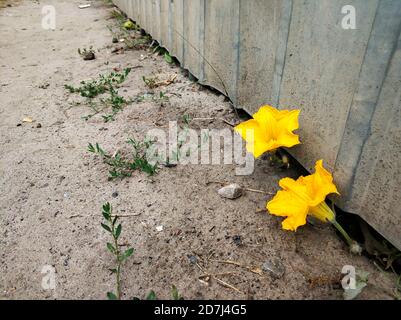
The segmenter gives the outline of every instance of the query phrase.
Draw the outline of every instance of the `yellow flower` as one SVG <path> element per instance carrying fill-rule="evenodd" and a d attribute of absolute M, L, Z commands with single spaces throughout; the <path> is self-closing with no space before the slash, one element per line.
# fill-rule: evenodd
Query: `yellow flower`
<path fill-rule="evenodd" d="M 298 119 L 300 110 L 277 110 L 276 108 L 269 106 L 263 106 L 253 115 L 253 119 L 244 122 L 236 126 L 234 130 L 240 134 L 247 143 L 247 151 L 253 153 L 255 158 L 259 157 L 265 152 L 274 150 L 280 147 L 291 147 L 300 143 L 298 135 L 291 132 L 299 128 Z"/>
<path fill-rule="evenodd" d="M 323 166 L 323 160 L 318 160 L 315 166 L 315 173 L 305 177 L 302 176 L 296 180 L 289 178 L 284 178 L 280 180 L 279 185 L 283 190 L 277 192 L 275 196 L 266 206 L 269 212 L 274 215 L 287 217 L 282 223 L 283 229 L 295 231 L 300 226 L 306 224 L 306 218 L 308 214 L 313 216 L 324 222 L 335 222 L 335 215 L 325 202 L 326 195 L 333 193 L 338 193 L 337 189 L 333 182 L 333 177 Z"/>

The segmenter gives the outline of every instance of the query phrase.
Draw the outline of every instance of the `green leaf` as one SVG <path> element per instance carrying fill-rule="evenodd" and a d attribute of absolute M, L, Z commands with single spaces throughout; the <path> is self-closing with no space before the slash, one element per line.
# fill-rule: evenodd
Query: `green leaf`
<path fill-rule="evenodd" d="M 89 142 L 87 149 L 88 152 L 90 152 L 94 153 L 95 151 L 95 150 L 94 146 L 90 143 Z"/>
<path fill-rule="evenodd" d="M 172 285 L 172 294 L 173 300 L 180 300 L 181 298 L 179 294 L 178 290 L 175 285 Z"/>
<path fill-rule="evenodd" d="M 120 224 L 119 224 L 116 229 L 115 232 L 115 239 L 118 239 L 121 234 L 122 229 L 122 225 Z"/>
<path fill-rule="evenodd" d="M 107 292 L 107 298 L 110 300 L 118 300 L 117 296 L 113 293 L 111 292 Z"/>
<path fill-rule="evenodd" d="M 166 62 L 170 64 L 173 63 L 173 59 L 170 55 L 170 54 L 166 52 L 164 55 L 164 58 Z"/>
<path fill-rule="evenodd" d="M 114 254 L 116 251 L 116 250 L 112 244 L 111 243 L 107 243 L 107 247 L 110 252 Z"/>
<path fill-rule="evenodd" d="M 110 214 L 111 212 L 111 206 L 109 202 L 108 202 L 104 204 L 103 207 L 103 211 L 105 211 L 105 212 Z"/>
<path fill-rule="evenodd" d="M 106 224 L 101 223 L 101 226 L 107 231 L 111 233 L 112 231 L 109 226 L 105 225 Z"/>
<path fill-rule="evenodd" d="M 109 213 L 105 211 L 102 211 L 102 214 L 104 218 L 108 221 L 110 221 L 110 217 L 111 218 Z"/>
<path fill-rule="evenodd" d="M 117 274 L 117 269 L 109 269 L 109 271 L 115 274 L 116 272 Z"/>
<path fill-rule="evenodd" d="M 127 259 L 129 257 L 134 253 L 134 249 L 132 248 L 128 249 L 123 253 L 123 260 Z"/>
<path fill-rule="evenodd" d="M 146 298 L 146 300 L 157 300 L 157 298 L 155 293 L 152 289 L 152 291 L 150 291 Z"/>

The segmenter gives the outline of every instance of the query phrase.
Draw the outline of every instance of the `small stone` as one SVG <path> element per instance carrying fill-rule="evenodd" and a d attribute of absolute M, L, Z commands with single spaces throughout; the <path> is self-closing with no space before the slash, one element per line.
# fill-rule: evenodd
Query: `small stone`
<path fill-rule="evenodd" d="M 190 263 L 192 264 L 196 264 L 197 262 L 197 257 L 193 255 L 189 255 L 187 256 L 188 258 Z"/>
<path fill-rule="evenodd" d="M 224 187 L 218 190 L 218 193 L 221 197 L 231 199 L 235 199 L 239 197 L 243 194 L 243 191 L 241 187 L 237 184 L 231 184 L 229 185 Z"/>
<path fill-rule="evenodd" d="M 42 127 L 41 123 L 38 123 L 36 127 L 37 128 L 42 128 Z"/>
<path fill-rule="evenodd" d="M 237 246 L 241 246 L 242 244 L 242 240 L 241 236 L 237 235 L 236 235 L 234 236 L 233 237 L 233 241 Z"/>
<path fill-rule="evenodd" d="M 50 85 L 50 83 L 46 82 L 43 83 L 38 86 L 40 89 L 47 89 Z"/>
<path fill-rule="evenodd" d="M 113 198 L 117 198 L 119 194 L 118 192 L 113 192 L 112 195 Z"/>
<path fill-rule="evenodd" d="M 63 263 L 64 266 L 67 267 L 69 263 L 70 257 L 68 254 L 67 256 Z"/>
<path fill-rule="evenodd" d="M 277 259 L 268 260 L 263 263 L 262 268 L 263 271 L 270 273 L 270 275 L 277 279 L 282 278 L 285 272 L 285 267 L 282 262 L 279 259 L 275 258 Z"/>

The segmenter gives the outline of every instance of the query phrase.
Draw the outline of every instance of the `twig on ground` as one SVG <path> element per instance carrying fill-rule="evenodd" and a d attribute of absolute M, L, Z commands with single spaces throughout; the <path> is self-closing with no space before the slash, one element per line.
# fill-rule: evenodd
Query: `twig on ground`
<path fill-rule="evenodd" d="M 229 260 L 211 260 L 209 261 L 220 263 L 228 264 L 233 265 L 246 269 L 251 272 L 258 275 L 263 276 L 263 273 L 261 269 L 256 267 L 256 268 L 244 265 L 238 262 Z"/>
<path fill-rule="evenodd" d="M 227 288 L 229 288 L 239 293 L 244 294 L 246 294 L 240 290 L 232 285 L 216 277 L 215 275 L 208 272 L 201 266 L 200 267 L 199 263 L 196 263 L 196 266 L 205 274 L 204 277 L 210 277 L 216 280 L 218 283 Z M 202 276 L 198 278 L 198 279 L 204 282 L 206 282 L 200 278 L 204 278 Z"/>
<path fill-rule="evenodd" d="M 110 216 L 114 218 L 117 217 L 117 218 L 124 217 L 135 217 L 141 215 L 139 214 L 121 214 L 117 215 L 112 215 Z M 84 216 L 81 214 L 75 214 L 77 215 L 72 215 L 67 218 L 71 218 L 69 219 L 73 218 L 82 217 Z M 91 217 L 91 215 L 87 215 L 87 217 Z"/>
<path fill-rule="evenodd" d="M 274 195 L 276 194 L 272 192 L 268 192 L 266 191 L 260 190 L 244 187 L 242 188 L 245 190 L 251 192 L 266 194 L 270 195 Z M 228 183 L 220 181 L 209 181 L 205 184 L 208 185 L 213 183 L 215 184 L 228 185 Z"/>
<path fill-rule="evenodd" d="M 223 118 L 206 117 L 200 117 L 196 118 L 193 118 L 192 121 L 196 121 L 199 120 L 197 121 L 208 120 L 220 120 L 225 123 L 232 127 L 235 127 L 235 124 L 230 123 L 229 121 Z"/>

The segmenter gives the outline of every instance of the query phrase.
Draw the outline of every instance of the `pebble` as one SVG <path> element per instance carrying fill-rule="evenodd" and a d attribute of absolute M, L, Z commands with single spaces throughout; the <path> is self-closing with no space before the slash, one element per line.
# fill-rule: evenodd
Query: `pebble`
<path fill-rule="evenodd" d="M 241 236 L 237 235 L 236 235 L 234 236 L 233 237 L 233 241 L 237 246 L 241 246 L 242 244 L 242 240 Z"/>
<path fill-rule="evenodd" d="M 189 255 L 187 256 L 191 264 L 196 264 L 197 262 L 197 257 L 193 255 Z"/>
<path fill-rule="evenodd" d="M 231 184 L 229 185 L 224 187 L 218 190 L 218 193 L 221 197 L 231 199 L 235 199 L 239 197 L 243 194 L 243 189 L 237 184 Z"/>

